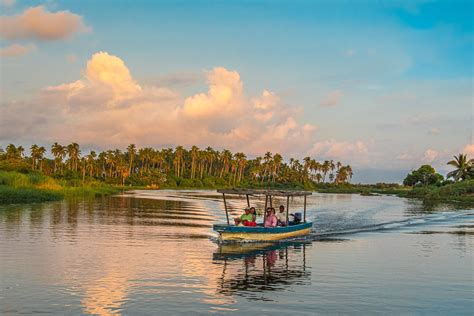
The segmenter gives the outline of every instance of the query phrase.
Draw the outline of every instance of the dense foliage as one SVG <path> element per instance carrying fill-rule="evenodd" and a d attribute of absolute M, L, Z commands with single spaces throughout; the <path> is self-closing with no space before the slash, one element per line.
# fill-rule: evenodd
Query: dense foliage
<path fill-rule="evenodd" d="M 319 162 L 307 156 L 301 161 L 292 158 L 286 163 L 281 155 L 268 152 L 262 157 L 250 159 L 242 152 L 233 153 L 228 150 L 217 151 L 209 147 L 203 150 L 193 145 L 189 150 L 182 147 L 157 149 L 148 147 L 138 149 L 133 143 L 123 152 L 118 149 L 99 152 L 91 151 L 87 154 L 82 154 L 80 147 L 76 142 L 65 146 L 55 143 L 51 147 L 52 160 L 46 157 L 47 149 L 42 146 L 33 145 L 30 149 L 30 156 L 26 156 L 23 147 L 10 144 L 0 154 L 0 169 L 7 170 L 39 171 L 44 174 L 64 179 L 80 178 L 84 181 L 91 178 L 113 184 L 144 186 L 145 185 L 173 187 L 255 186 L 282 186 L 305 187 L 320 183 L 333 183 L 338 184 L 347 183 L 353 175 L 351 166 L 329 160 Z"/>
<path fill-rule="evenodd" d="M 424 186 L 430 185 L 434 185 L 440 183 L 444 179 L 442 175 L 436 172 L 432 166 L 428 165 L 423 165 L 418 169 L 413 171 L 404 179 L 403 184 L 408 186 L 412 186 L 420 184 Z"/>

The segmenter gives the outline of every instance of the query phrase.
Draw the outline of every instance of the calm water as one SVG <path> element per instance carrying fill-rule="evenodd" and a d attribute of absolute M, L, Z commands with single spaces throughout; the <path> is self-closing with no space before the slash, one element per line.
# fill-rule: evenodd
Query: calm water
<path fill-rule="evenodd" d="M 0 314 L 23 314 L 36 313 L 59 314 L 233 314 L 237 315 L 322 314 L 350 313 L 359 314 L 474 314 L 473 258 L 474 248 L 474 210 L 457 210 L 447 207 L 425 208 L 417 202 L 388 196 L 364 197 L 357 195 L 315 194 L 309 200 L 309 217 L 314 223 L 313 233 L 309 238 L 278 244 L 217 245 L 211 224 L 225 221 L 221 197 L 210 191 L 139 191 L 120 196 L 90 200 L 77 200 L 22 206 L 4 206 L 0 208 Z M 231 199 L 230 203 L 234 211 L 244 206 L 245 200 Z M 302 205 L 296 198 L 291 204 L 296 209 Z M 254 201 L 260 209 L 264 201 Z"/>

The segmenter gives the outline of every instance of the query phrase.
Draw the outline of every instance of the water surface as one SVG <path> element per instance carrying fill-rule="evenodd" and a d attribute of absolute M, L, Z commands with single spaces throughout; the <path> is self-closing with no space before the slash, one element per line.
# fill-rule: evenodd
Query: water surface
<path fill-rule="evenodd" d="M 74 199 L 60 202 L 14 206 L 1 206 L 0 211 L 0 314 L 46 313 L 51 314 L 254 314 L 331 314 L 342 313 L 373 314 L 377 313 L 446 314 L 472 314 L 474 310 L 473 262 L 474 224 L 474 210 L 453 208 L 448 206 L 425 207 L 417 201 L 388 196 L 363 197 L 358 195 L 316 194 L 308 199 L 308 216 L 315 224 L 310 237 L 277 244 L 217 245 L 211 224 L 225 222 L 221 196 L 211 191 L 136 191 L 119 196 L 93 199 Z M 230 199 L 232 214 L 237 217 L 246 203 L 245 199 Z M 302 200 L 293 199 L 290 211 L 302 209 Z M 253 200 L 252 204 L 262 209 L 264 200 Z"/>

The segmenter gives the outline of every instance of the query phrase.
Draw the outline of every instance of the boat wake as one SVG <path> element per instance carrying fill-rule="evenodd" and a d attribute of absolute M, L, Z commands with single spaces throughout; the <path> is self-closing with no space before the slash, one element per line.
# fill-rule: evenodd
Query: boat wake
<path fill-rule="evenodd" d="M 324 220 L 319 222 L 316 220 L 312 230 L 312 233 L 304 238 L 306 240 L 315 240 L 324 239 L 331 237 L 361 233 L 374 232 L 387 232 L 397 230 L 410 230 L 417 229 L 421 227 L 437 225 L 451 225 L 468 221 L 474 220 L 474 210 L 466 210 L 468 211 L 445 212 L 441 212 L 424 216 L 407 218 L 407 219 L 393 221 L 359 226 L 355 227 L 348 227 L 342 223 L 339 225 L 329 225 L 332 229 L 321 232 L 320 228 L 325 226 Z"/>

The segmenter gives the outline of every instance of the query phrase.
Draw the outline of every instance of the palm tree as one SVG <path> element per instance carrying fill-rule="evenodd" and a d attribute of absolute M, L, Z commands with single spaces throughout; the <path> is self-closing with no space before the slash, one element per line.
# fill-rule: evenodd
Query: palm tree
<path fill-rule="evenodd" d="M 32 170 L 35 170 L 36 168 L 36 163 L 38 155 L 38 145 L 34 144 L 33 144 L 30 149 L 31 156 L 32 162 Z"/>
<path fill-rule="evenodd" d="M 191 178 L 192 180 L 195 176 L 197 159 L 198 159 L 199 148 L 198 147 L 193 145 L 191 149 Z"/>
<path fill-rule="evenodd" d="M 37 149 L 37 158 L 40 163 L 40 171 L 43 171 L 44 155 L 46 152 L 46 150 L 44 146 L 42 146 Z"/>
<path fill-rule="evenodd" d="M 94 170 L 96 161 L 95 160 L 96 156 L 97 156 L 95 151 L 91 151 L 86 157 L 86 161 L 87 167 L 89 170 L 89 176 L 93 177 L 94 175 Z"/>
<path fill-rule="evenodd" d="M 224 149 L 221 155 L 221 160 L 222 166 L 220 174 L 220 178 L 222 178 L 225 172 L 227 174 L 229 169 L 230 163 L 232 159 L 232 154 L 229 150 L 225 149 Z"/>
<path fill-rule="evenodd" d="M 77 171 L 78 167 L 78 164 L 80 156 L 81 150 L 80 152 L 79 145 L 76 143 L 72 143 L 68 145 L 66 149 L 69 157 L 69 162 L 70 166 L 69 167 L 71 171 Z"/>
<path fill-rule="evenodd" d="M 326 176 L 330 169 L 330 161 L 326 160 L 325 160 L 321 166 L 321 170 L 323 174 L 323 183 L 325 182 Z"/>
<path fill-rule="evenodd" d="M 129 160 L 129 166 L 128 170 L 129 176 L 132 172 L 132 169 L 134 161 L 134 160 L 136 153 L 137 153 L 135 144 L 130 144 L 127 148 L 127 153 Z"/>
<path fill-rule="evenodd" d="M 184 161 L 184 148 L 181 146 L 177 146 L 175 150 L 173 164 L 175 168 L 175 176 L 179 178 L 182 174 L 181 172 L 183 163 Z"/>
<path fill-rule="evenodd" d="M 454 156 L 454 159 L 448 162 L 447 164 L 452 166 L 456 168 L 456 169 L 452 171 L 447 174 L 447 178 L 451 177 L 456 181 L 464 180 L 471 177 L 470 176 L 474 173 L 474 159 L 472 159 L 468 160 L 467 155 L 468 154 L 459 154 L 458 156 Z"/>
<path fill-rule="evenodd" d="M 275 153 L 275 154 L 273 157 L 273 177 L 272 182 L 275 182 L 275 180 L 280 170 L 281 164 L 283 159 L 281 155 L 279 153 Z"/>
<path fill-rule="evenodd" d="M 56 173 L 58 169 L 58 165 L 59 165 L 62 174 L 62 161 L 66 155 L 66 148 L 56 142 L 51 146 L 51 152 L 55 158 L 54 161 L 54 173 Z"/>
<path fill-rule="evenodd" d="M 241 182 L 244 170 L 244 169 L 247 163 L 246 155 L 243 153 L 240 152 L 236 153 L 234 157 L 235 157 L 237 166 L 236 174 L 236 178 L 237 182 Z"/>

